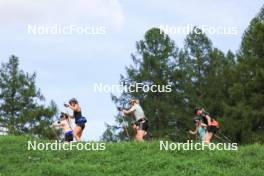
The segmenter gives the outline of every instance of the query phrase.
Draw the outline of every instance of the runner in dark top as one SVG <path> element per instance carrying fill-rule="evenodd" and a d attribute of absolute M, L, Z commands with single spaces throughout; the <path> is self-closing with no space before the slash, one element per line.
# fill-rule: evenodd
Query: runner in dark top
<path fill-rule="evenodd" d="M 76 139 L 76 141 L 80 141 L 84 128 L 85 128 L 86 118 L 82 116 L 81 109 L 78 103 L 77 99 L 73 98 L 69 101 L 69 104 L 65 104 L 65 107 L 68 107 L 72 109 L 73 111 L 73 118 L 74 116 L 76 126 L 74 127 L 73 132 L 74 136 Z"/>

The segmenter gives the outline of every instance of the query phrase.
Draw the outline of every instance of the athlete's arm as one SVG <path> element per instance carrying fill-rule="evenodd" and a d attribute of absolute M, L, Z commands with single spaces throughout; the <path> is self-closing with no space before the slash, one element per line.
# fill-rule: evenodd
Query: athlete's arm
<path fill-rule="evenodd" d="M 198 131 L 198 127 L 196 127 L 195 131 L 189 130 L 189 133 L 195 135 L 196 135 Z"/>
<path fill-rule="evenodd" d="M 74 111 L 79 112 L 80 110 L 80 108 L 78 104 L 74 105 L 76 106 L 71 106 L 69 103 L 68 107 L 70 108 Z"/>
<path fill-rule="evenodd" d="M 207 125 L 206 124 L 201 122 L 201 127 L 207 127 Z"/>
<path fill-rule="evenodd" d="M 55 122 L 50 126 L 55 127 L 61 127 L 63 125 L 61 123 Z"/>
<path fill-rule="evenodd" d="M 209 125 L 211 121 L 211 117 L 209 115 L 205 115 L 206 121 L 207 119 L 207 121 Z"/>
<path fill-rule="evenodd" d="M 68 115 L 69 118 L 74 119 L 74 116 L 70 115 Z"/>
<path fill-rule="evenodd" d="M 122 112 L 126 115 L 133 113 L 135 110 L 134 106 L 132 107 L 128 110 L 123 109 Z"/>

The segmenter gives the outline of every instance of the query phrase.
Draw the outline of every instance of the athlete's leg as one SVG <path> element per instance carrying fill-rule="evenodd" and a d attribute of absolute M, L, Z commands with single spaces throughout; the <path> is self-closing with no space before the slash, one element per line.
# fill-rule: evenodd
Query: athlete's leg
<path fill-rule="evenodd" d="M 143 136 L 144 138 L 145 132 L 146 131 L 138 129 L 137 131 L 136 138 L 137 141 L 144 141 Z"/>
<path fill-rule="evenodd" d="M 80 133 L 81 135 L 82 129 L 80 126 L 76 125 L 73 130 L 73 133 L 76 140 L 77 141 L 79 142 L 81 138 Z"/>
<path fill-rule="evenodd" d="M 83 127 L 80 132 L 78 134 L 79 138 L 81 139 L 81 138 L 83 131 Z"/>
<path fill-rule="evenodd" d="M 206 132 L 205 139 L 204 143 L 205 142 L 207 144 L 209 144 L 211 141 L 213 134 L 212 132 Z"/>

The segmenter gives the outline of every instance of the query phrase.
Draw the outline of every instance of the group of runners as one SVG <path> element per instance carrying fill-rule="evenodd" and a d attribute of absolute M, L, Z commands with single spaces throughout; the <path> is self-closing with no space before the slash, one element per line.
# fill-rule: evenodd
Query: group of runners
<path fill-rule="evenodd" d="M 67 108 L 69 108 L 73 111 L 73 115 L 72 116 L 67 113 L 63 113 L 63 111 L 60 116 L 60 120 L 57 122 L 52 124 L 52 127 L 59 127 L 63 129 L 65 137 L 65 142 L 69 143 L 69 142 L 73 141 L 73 137 L 79 142 L 81 139 L 81 137 L 85 128 L 85 123 L 87 122 L 86 118 L 82 115 L 81 109 L 76 98 L 72 98 L 67 105 L 65 102 L 64 106 Z M 76 119 L 75 120 L 75 125 L 73 129 L 70 122 L 70 118 Z"/>
<path fill-rule="evenodd" d="M 52 125 L 54 127 L 59 127 L 63 129 L 65 137 L 65 142 L 69 143 L 75 138 L 79 142 L 85 128 L 86 118 L 82 114 L 80 106 L 76 98 L 72 98 L 67 105 L 65 102 L 64 107 L 69 108 L 74 112 L 72 116 L 67 113 L 62 112 L 60 116 L 60 120 Z M 219 123 L 215 119 L 211 118 L 207 112 L 201 107 L 195 108 L 195 113 L 196 117 L 193 120 L 196 127 L 194 131 L 190 130 L 189 131 L 190 134 L 197 135 L 202 142 L 206 143 L 210 143 L 214 135 L 218 131 L 219 127 Z M 120 108 L 117 109 L 125 116 L 132 115 L 133 119 L 131 125 L 135 132 L 135 140 L 140 141 L 144 141 L 145 137 L 149 135 L 148 129 L 149 125 L 148 121 L 146 117 L 138 99 L 131 99 L 129 102 L 130 107 L 128 109 Z M 70 118 L 75 119 L 75 125 L 73 129 L 70 122 Z"/>
<path fill-rule="evenodd" d="M 219 128 L 219 123 L 214 119 L 209 116 L 209 112 L 208 114 L 202 107 L 198 107 L 196 108 L 195 109 L 195 113 L 196 117 L 193 118 L 193 122 L 194 122 L 196 127 L 194 131 L 190 130 L 189 131 L 190 134 L 197 135 L 202 142 L 206 143 L 210 143 L 214 135 L 218 132 Z"/>

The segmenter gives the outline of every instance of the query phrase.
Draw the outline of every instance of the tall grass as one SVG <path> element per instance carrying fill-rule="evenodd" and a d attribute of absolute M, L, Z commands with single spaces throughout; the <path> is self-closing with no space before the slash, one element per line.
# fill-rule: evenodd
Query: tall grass
<path fill-rule="evenodd" d="M 136 142 L 129 142 L 109 144 L 106 145 L 106 150 L 102 151 L 79 151 L 75 150 L 69 151 L 39 151 L 27 150 L 27 137 L 3 136 L 0 139 L 0 176 L 89 176 L 139 176 L 143 175 L 150 176 L 193 176 L 191 175 L 204 176 L 211 175 L 216 176 L 221 175 L 234 176 L 238 175 L 253 176 L 264 176 L 264 146 L 257 144 L 239 147 L 237 151 L 160 151 L 159 145 L 158 141 L 140 143 Z"/>

